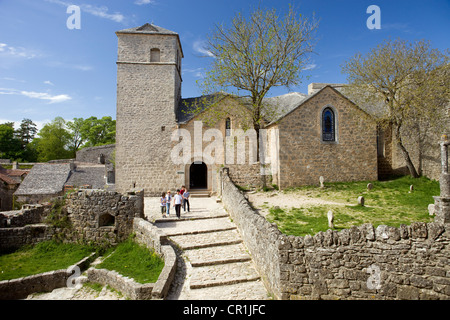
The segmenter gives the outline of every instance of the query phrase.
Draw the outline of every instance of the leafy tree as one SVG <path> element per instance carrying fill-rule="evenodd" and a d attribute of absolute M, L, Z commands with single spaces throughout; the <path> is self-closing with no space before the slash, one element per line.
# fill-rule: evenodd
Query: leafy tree
<path fill-rule="evenodd" d="M 73 157 L 77 156 L 76 155 L 76 151 L 78 151 L 86 140 L 86 137 L 83 137 L 82 132 L 82 127 L 84 126 L 85 120 L 82 118 L 74 118 L 73 121 L 69 121 L 66 123 L 67 127 L 70 131 L 71 135 L 71 137 L 69 145 L 69 150 L 73 153 Z"/>
<path fill-rule="evenodd" d="M 14 160 L 20 156 L 21 152 L 21 145 L 19 140 L 15 138 L 14 132 L 13 123 L 8 123 L 4 124 L 0 124 L 0 158 L 5 158 Z"/>
<path fill-rule="evenodd" d="M 87 143 L 83 146 L 89 147 L 102 145 L 115 143 L 116 123 L 110 116 L 106 116 L 99 119 L 95 116 L 85 119 L 79 129 L 82 139 Z"/>
<path fill-rule="evenodd" d="M 342 68 L 343 73 L 347 75 L 348 86 L 345 92 L 357 103 L 369 103 L 378 107 L 376 111 L 378 124 L 384 129 L 392 126 L 394 139 L 400 150 L 412 177 L 419 177 L 418 171 L 412 161 L 405 141 L 413 135 L 425 136 L 428 128 L 438 126 L 445 112 L 445 108 L 450 99 L 450 72 L 449 55 L 441 53 L 438 49 L 432 49 L 429 42 L 423 41 L 410 42 L 399 39 L 394 41 L 386 40 L 364 56 L 360 52 L 345 62 Z"/>
<path fill-rule="evenodd" d="M 21 141 L 22 145 L 22 148 L 25 149 L 26 145 L 30 143 L 33 139 L 38 131 L 35 123 L 31 122 L 33 121 L 29 119 L 23 119 L 21 123 L 20 127 L 17 131 L 16 129 L 16 134 L 17 138 Z"/>
<path fill-rule="evenodd" d="M 45 124 L 43 128 L 39 131 L 37 140 L 36 144 L 36 148 L 39 154 L 38 160 L 44 162 L 57 159 L 64 159 L 71 158 L 73 154 L 68 148 L 71 140 L 71 136 L 70 132 L 66 128 L 66 121 L 60 117 L 56 117 L 51 123 Z"/>

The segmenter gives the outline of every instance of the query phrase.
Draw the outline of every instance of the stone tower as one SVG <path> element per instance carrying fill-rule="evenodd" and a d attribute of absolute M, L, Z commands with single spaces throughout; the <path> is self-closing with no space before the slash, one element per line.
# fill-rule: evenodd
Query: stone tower
<path fill-rule="evenodd" d="M 179 34 L 151 24 L 146 24 L 140 27 L 117 31 L 118 43 L 117 78 L 116 158 L 116 187 L 118 192 L 124 192 L 136 188 L 145 190 L 146 195 L 158 195 L 174 186 L 179 180 L 170 157 L 170 152 L 172 147 L 171 134 L 177 125 L 176 118 L 177 109 L 181 98 L 181 61 L 183 55 Z"/>

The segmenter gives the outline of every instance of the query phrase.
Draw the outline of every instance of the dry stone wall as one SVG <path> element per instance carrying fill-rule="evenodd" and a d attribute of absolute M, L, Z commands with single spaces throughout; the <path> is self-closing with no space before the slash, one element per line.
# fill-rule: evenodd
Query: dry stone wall
<path fill-rule="evenodd" d="M 134 218 L 143 218 L 144 214 L 143 191 L 133 191 L 126 194 L 122 194 L 110 191 L 98 190 L 81 190 L 68 194 L 66 201 L 65 207 L 72 225 L 71 234 L 67 235 L 75 240 L 80 238 L 86 241 L 92 241 L 96 243 L 108 243 L 113 245 L 126 239 L 133 232 L 133 222 Z"/>
<path fill-rule="evenodd" d="M 402 225 L 398 228 L 383 226 L 373 227 L 370 223 L 338 231 L 332 230 L 302 237 L 284 235 L 277 228 L 251 209 L 243 194 L 234 186 L 227 174 L 227 170 L 222 170 L 222 200 L 225 207 L 237 224 L 241 233 L 268 288 L 277 299 L 443 299 L 450 300 L 450 225 L 437 222 L 429 223 L 413 223 L 408 226 Z"/>

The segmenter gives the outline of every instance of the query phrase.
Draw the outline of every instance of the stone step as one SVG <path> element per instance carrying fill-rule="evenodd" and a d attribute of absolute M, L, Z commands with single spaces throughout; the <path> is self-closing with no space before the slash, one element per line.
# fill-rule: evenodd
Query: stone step
<path fill-rule="evenodd" d="M 221 246 L 242 243 L 242 239 L 240 238 L 239 234 L 235 228 L 231 230 L 210 232 L 195 234 L 172 236 L 169 238 L 176 243 L 181 249 L 186 250 Z"/>
<path fill-rule="evenodd" d="M 190 193 L 190 197 L 195 198 L 209 198 L 211 196 L 211 192 L 207 190 L 191 190 Z"/>
<path fill-rule="evenodd" d="M 177 218 L 175 214 L 171 214 L 168 217 L 155 219 L 153 222 L 156 223 L 163 223 L 172 222 L 183 221 L 202 220 L 213 219 L 218 218 L 222 218 L 229 217 L 229 215 L 225 213 L 217 213 L 209 215 L 199 215 L 187 213 L 187 214 L 182 213 L 180 218 Z"/>
<path fill-rule="evenodd" d="M 190 282 L 190 288 L 193 289 L 207 288 L 208 287 L 228 285 L 259 280 L 260 277 L 251 262 L 237 262 L 239 263 L 234 263 L 206 266 L 194 268 Z"/>
<path fill-rule="evenodd" d="M 240 262 L 250 261 L 251 259 L 244 246 L 242 242 L 238 244 L 233 244 L 224 246 L 203 248 L 190 250 L 186 250 L 185 254 L 188 259 L 193 267 L 198 267 Z"/>
<path fill-rule="evenodd" d="M 160 222 L 154 224 L 168 236 L 185 235 L 190 234 L 194 234 L 214 232 L 221 231 L 232 230 L 237 228 L 235 224 L 230 221 L 229 217 L 225 217 L 221 218 L 209 219 L 185 220 L 178 220 L 166 222 Z"/>

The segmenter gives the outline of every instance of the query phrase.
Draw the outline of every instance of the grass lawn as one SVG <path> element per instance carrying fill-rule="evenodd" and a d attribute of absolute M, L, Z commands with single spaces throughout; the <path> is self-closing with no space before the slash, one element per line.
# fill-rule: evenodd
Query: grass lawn
<path fill-rule="evenodd" d="M 306 196 L 335 202 L 335 205 L 327 204 L 287 208 L 278 208 L 268 205 L 270 214 L 265 217 L 270 221 L 276 223 L 281 231 L 288 235 L 303 236 L 307 234 L 313 235 L 320 231 L 326 231 L 328 227 L 327 211 L 332 210 L 334 214 L 334 221 L 335 231 L 370 222 L 375 227 L 382 224 L 397 227 L 401 224 L 409 224 L 413 222 L 432 222 L 435 217 L 430 217 L 427 208 L 429 204 L 434 203 L 433 197 L 440 194 L 439 183 L 425 178 L 414 179 L 408 176 L 384 181 L 371 181 L 373 189 L 368 192 L 367 187 L 368 182 L 332 183 L 325 183 L 325 188 L 321 189 L 317 187 L 305 187 L 290 189 L 283 191 L 283 196 Z M 365 206 L 358 206 L 357 201 L 358 196 L 363 196 L 365 200 Z M 414 185 L 414 190 L 410 193 L 410 185 Z"/>
<path fill-rule="evenodd" d="M 117 271 L 120 274 L 127 277 L 132 278 L 137 282 L 142 284 L 156 282 L 164 266 L 164 261 L 153 251 L 142 245 L 136 243 L 131 239 L 119 244 L 109 256 L 106 253 L 107 258 L 100 264 L 96 266 L 97 268 Z"/>
<path fill-rule="evenodd" d="M 8 280 L 61 269 L 65 269 L 90 255 L 96 249 L 89 246 L 85 246 L 74 244 L 68 244 L 58 243 L 54 241 L 46 241 L 33 246 L 26 246 L 15 252 L 7 254 L 0 255 L 0 280 Z"/>

